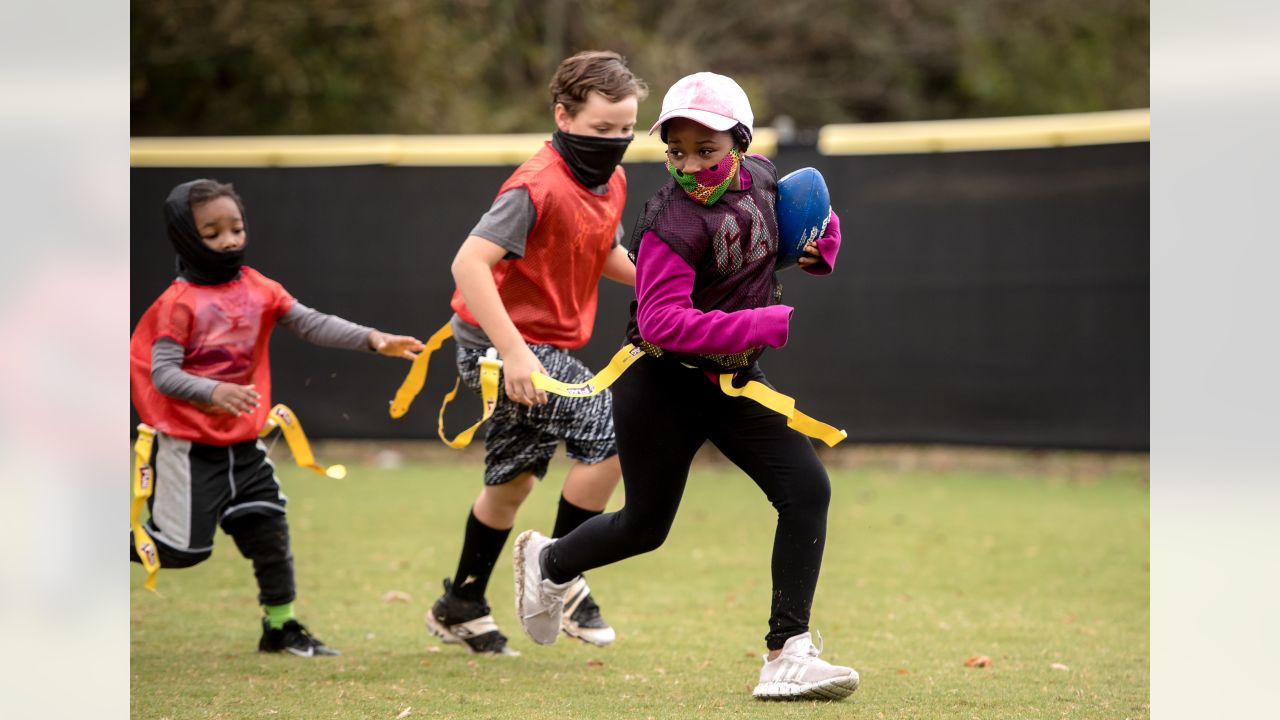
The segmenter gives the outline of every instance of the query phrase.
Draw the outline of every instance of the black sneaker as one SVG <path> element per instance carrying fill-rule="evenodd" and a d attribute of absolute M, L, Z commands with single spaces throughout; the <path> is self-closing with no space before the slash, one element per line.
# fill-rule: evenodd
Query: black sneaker
<path fill-rule="evenodd" d="M 447 577 L 443 581 L 444 593 L 433 605 L 431 611 L 426 614 L 424 620 L 428 630 L 447 644 L 462 644 L 474 653 L 516 656 L 521 654 L 507 646 L 507 638 L 499 630 L 487 602 L 467 600 L 452 594 L 452 581 Z"/>
<path fill-rule="evenodd" d="M 315 637 L 300 623 L 292 619 L 286 621 L 282 628 L 274 629 L 270 627 L 267 618 L 262 619 L 263 633 L 258 647 L 259 652 L 286 652 L 302 657 L 327 656 L 337 656 L 341 654 L 338 650 L 329 647 Z"/>
<path fill-rule="evenodd" d="M 599 607 L 594 600 L 584 579 L 580 576 L 576 582 L 570 587 L 566 596 L 561 627 L 565 634 L 591 644 L 602 647 L 611 644 L 616 638 L 616 632 L 603 618 Z"/>

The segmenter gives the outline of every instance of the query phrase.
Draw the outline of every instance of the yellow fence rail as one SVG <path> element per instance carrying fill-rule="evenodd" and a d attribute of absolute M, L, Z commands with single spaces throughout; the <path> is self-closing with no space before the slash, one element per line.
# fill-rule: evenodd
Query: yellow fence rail
<path fill-rule="evenodd" d="M 946 152 L 1035 148 L 1150 141 L 1150 112 L 1146 109 L 1134 110 L 1039 116 L 890 123 L 846 124 L 824 126 L 819 133 L 818 150 L 825 155 L 843 155 Z"/>
<path fill-rule="evenodd" d="M 137 137 L 131 139 L 130 155 L 132 167 L 286 167 L 357 165 L 456 166 L 518 165 L 527 159 L 549 139 L 549 133 L 535 134 L 455 135 L 333 135 L 213 137 Z M 623 162 L 661 161 L 664 157 L 665 147 L 657 136 L 639 134 L 627 152 Z M 776 134 L 770 127 L 758 130 L 751 146 L 753 151 L 768 155 L 776 154 Z"/>
<path fill-rule="evenodd" d="M 535 152 L 549 137 L 546 133 L 483 135 L 341 135 L 206 137 L 132 137 L 129 154 L 132 167 L 295 167 L 355 165 L 440 166 L 518 165 Z M 1150 141 L 1150 112 L 1135 110 L 1044 116 L 909 122 L 826 125 L 818 133 L 818 150 L 827 155 L 948 152 L 1048 147 Z M 665 148 L 657 136 L 639 134 L 624 158 L 624 162 L 662 161 Z M 757 128 L 751 150 L 769 156 L 777 155 L 778 135 L 774 128 Z"/>

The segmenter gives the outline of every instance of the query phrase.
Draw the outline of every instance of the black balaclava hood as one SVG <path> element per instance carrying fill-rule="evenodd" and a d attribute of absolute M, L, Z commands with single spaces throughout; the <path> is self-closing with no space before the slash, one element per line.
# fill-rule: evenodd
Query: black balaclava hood
<path fill-rule="evenodd" d="M 191 188 L 204 180 L 195 180 L 176 186 L 166 200 L 164 210 L 168 235 L 178 255 L 176 265 L 177 273 L 192 284 L 213 285 L 228 282 L 236 277 L 243 263 L 245 246 L 237 250 L 223 252 L 215 251 L 207 246 L 197 228 L 188 200 Z"/>
<path fill-rule="evenodd" d="M 623 138 L 612 138 L 566 133 L 556 130 L 552 137 L 552 146 L 562 157 L 579 183 L 589 188 L 595 188 L 608 182 L 616 168 L 620 163 L 634 135 Z"/>

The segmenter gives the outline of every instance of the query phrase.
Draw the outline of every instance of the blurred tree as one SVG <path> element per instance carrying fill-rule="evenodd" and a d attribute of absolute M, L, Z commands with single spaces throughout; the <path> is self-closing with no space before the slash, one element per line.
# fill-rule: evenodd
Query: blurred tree
<path fill-rule="evenodd" d="M 175 0 L 157 3 L 132 0 L 131 118 L 134 135 L 217 135 L 307 133 L 470 133 L 550 130 L 546 84 L 558 60 L 580 49 L 609 48 L 626 55 L 633 69 L 650 83 L 654 98 L 641 107 L 641 124 L 654 119 L 664 90 L 683 74 L 705 69 L 732 75 L 749 91 L 761 125 L 784 113 L 804 130 L 835 122 L 906 120 L 1067 112 L 1144 107 L 1148 104 L 1149 11 L 1147 0 L 787 0 L 740 0 L 720 6 L 672 0 L 450 0 Z"/>

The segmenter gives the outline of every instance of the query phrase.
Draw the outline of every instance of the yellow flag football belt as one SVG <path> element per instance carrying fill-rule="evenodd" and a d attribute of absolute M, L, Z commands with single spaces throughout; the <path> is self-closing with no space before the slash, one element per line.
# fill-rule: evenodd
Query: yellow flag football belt
<path fill-rule="evenodd" d="M 277 404 L 270 410 L 265 424 L 258 437 L 265 437 L 278 427 L 284 436 L 291 453 L 297 465 L 322 475 L 336 479 L 346 478 L 347 470 L 343 465 L 337 464 L 326 467 L 316 462 L 301 424 L 295 413 L 284 404 Z"/>
<path fill-rule="evenodd" d="M 154 541 L 141 525 L 140 518 L 142 508 L 154 491 L 154 471 L 150 464 L 150 459 L 154 442 L 154 429 L 145 424 L 138 424 L 138 436 L 134 446 L 135 455 L 132 487 L 131 524 L 135 549 L 147 574 L 143 587 L 155 592 L 156 575 L 160 567 L 157 548 Z"/>
<path fill-rule="evenodd" d="M 749 381 L 741 388 L 733 387 L 731 373 L 719 375 L 719 387 L 726 395 L 748 398 L 786 417 L 788 426 L 806 435 L 820 440 L 833 447 L 848 436 L 846 432 L 808 416 L 796 409 L 794 399 L 754 380 Z M 619 350 L 601 371 L 585 382 L 568 384 L 539 372 L 532 373 L 532 382 L 538 389 L 569 398 L 590 397 L 610 387 L 645 352 L 632 344 L 627 344 Z M 459 380 L 445 397 L 439 413 L 438 434 L 447 445 L 459 449 L 467 447 L 479 426 L 492 415 L 498 397 L 501 363 L 492 347 L 480 361 L 481 396 L 484 406 L 482 418 L 451 441 L 445 436 L 443 418 L 446 406 L 457 396 Z M 452 336 L 451 325 L 447 323 L 430 338 L 416 359 L 390 405 L 391 418 L 401 418 L 425 385 L 429 356 L 442 345 L 444 340 Z"/>
<path fill-rule="evenodd" d="M 482 418 L 452 439 L 447 438 L 444 429 L 444 414 L 448 404 L 456 398 L 460 385 L 460 378 L 456 380 L 453 389 L 444 397 L 438 416 L 438 435 L 446 445 L 456 449 L 466 448 L 471 442 L 476 431 L 492 414 L 497 404 L 502 362 L 496 358 L 496 351 L 491 350 L 480 361 L 480 382 L 483 407 Z M 441 347 L 444 341 L 452 337 L 451 323 L 447 323 L 429 338 L 423 349 L 414 360 L 406 377 L 397 391 L 389 409 L 390 416 L 394 419 L 402 418 L 425 385 L 430 356 Z"/>
<path fill-rule="evenodd" d="M 497 404 L 502 362 L 496 356 L 496 351 L 491 348 L 479 361 L 480 369 L 479 377 L 483 407 L 482 418 L 451 440 L 445 435 L 443 416 L 448 405 L 457 395 L 460 384 L 460 378 L 456 380 L 452 389 L 444 398 L 438 416 L 438 435 L 449 446 L 456 449 L 466 448 L 470 443 L 476 431 L 492 414 Z"/>
<path fill-rule="evenodd" d="M 149 463 L 155 440 L 155 429 L 145 424 L 138 424 L 138 439 L 134 446 L 134 465 L 130 524 L 132 529 L 134 546 L 147 574 L 143 587 L 156 593 L 156 575 L 161 566 L 155 542 L 143 527 L 140 521 L 141 511 L 154 491 L 154 470 Z M 330 478 L 341 479 L 348 473 L 344 465 L 336 464 L 327 467 L 316 462 L 300 421 L 290 408 L 283 404 L 277 404 L 269 411 L 267 420 L 258 437 L 265 437 L 277 428 L 281 430 L 292 455 L 298 465 Z"/>

